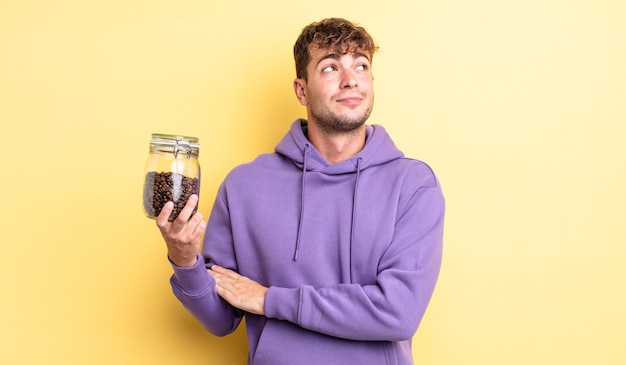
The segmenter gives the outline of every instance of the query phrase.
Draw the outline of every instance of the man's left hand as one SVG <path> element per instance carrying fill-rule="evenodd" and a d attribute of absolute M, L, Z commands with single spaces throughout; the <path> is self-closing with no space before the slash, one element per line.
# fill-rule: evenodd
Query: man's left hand
<path fill-rule="evenodd" d="M 222 267 L 214 264 L 208 271 L 215 278 L 216 284 L 216 288 L 218 295 L 235 307 L 254 314 L 264 315 L 264 306 L 265 296 L 268 288 L 263 286 L 256 282 L 231 270 Z"/>

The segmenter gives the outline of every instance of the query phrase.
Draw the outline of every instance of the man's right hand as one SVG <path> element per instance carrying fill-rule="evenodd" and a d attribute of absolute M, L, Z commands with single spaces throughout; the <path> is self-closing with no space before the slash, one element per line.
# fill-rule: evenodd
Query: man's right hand
<path fill-rule="evenodd" d="M 198 213 L 192 214 L 198 202 L 198 196 L 193 193 L 189 198 L 185 206 L 174 221 L 169 222 L 168 219 L 175 205 L 171 201 L 165 204 L 157 218 L 156 223 L 164 239 L 167 246 L 168 254 L 169 259 L 176 265 L 180 267 L 191 267 L 195 265 L 201 244 L 202 236 L 206 228 L 206 223 L 203 219 L 202 213 Z"/>

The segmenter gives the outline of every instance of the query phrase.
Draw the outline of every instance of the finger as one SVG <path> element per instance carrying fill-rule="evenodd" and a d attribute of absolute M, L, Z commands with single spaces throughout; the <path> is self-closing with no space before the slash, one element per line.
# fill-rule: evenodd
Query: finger
<path fill-rule="evenodd" d="M 171 213 L 174 207 L 174 206 L 173 202 L 169 201 L 162 207 L 162 209 L 160 213 L 157 217 L 156 222 L 157 226 L 162 230 L 167 227 L 169 222 L 168 220 Z"/>
<path fill-rule="evenodd" d="M 180 212 L 178 216 L 172 223 L 174 229 L 179 230 L 186 225 L 189 220 L 195 209 L 199 199 L 197 194 L 192 194 L 188 199 L 183 208 Z"/>
<path fill-rule="evenodd" d="M 232 292 L 228 289 L 224 287 L 223 283 L 218 283 L 216 286 L 216 291 L 218 295 L 228 302 L 232 304 L 233 304 Z"/>
<path fill-rule="evenodd" d="M 208 271 L 211 276 L 215 279 L 217 285 L 219 286 L 223 286 L 224 282 L 228 280 L 229 279 L 222 274 L 214 270 L 210 269 Z"/>
<path fill-rule="evenodd" d="M 206 230 L 206 222 L 202 221 L 196 226 L 196 228 L 194 234 L 200 237 L 203 235 Z"/>
<path fill-rule="evenodd" d="M 229 280 L 229 278 L 227 278 L 220 274 L 215 272 L 211 272 L 211 274 L 214 278 L 216 285 L 216 289 L 220 295 L 221 296 L 223 296 L 225 292 L 232 292 L 232 284 Z"/>
<path fill-rule="evenodd" d="M 209 274 L 215 278 L 217 281 L 220 278 L 221 274 L 220 274 L 211 268 L 207 270 Z"/>
<path fill-rule="evenodd" d="M 211 267 L 211 269 L 225 277 L 235 280 L 236 280 L 243 276 L 232 270 L 228 269 L 227 269 L 218 265 L 215 265 Z"/>
<path fill-rule="evenodd" d="M 219 275 L 224 275 L 226 272 L 228 270 L 218 265 L 212 265 L 210 269 L 215 273 Z"/>
<path fill-rule="evenodd" d="M 194 227 L 193 234 L 194 235 L 199 237 L 200 236 L 205 232 L 206 228 L 206 223 L 203 218 L 203 216 L 200 212 L 196 212 L 198 213 L 194 214 L 188 224 L 193 227 Z"/>

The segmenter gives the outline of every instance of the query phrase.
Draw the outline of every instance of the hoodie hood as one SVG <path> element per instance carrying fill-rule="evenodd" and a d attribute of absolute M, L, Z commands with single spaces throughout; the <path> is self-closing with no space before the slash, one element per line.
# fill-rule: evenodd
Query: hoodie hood
<path fill-rule="evenodd" d="M 299 119 L 292 123 L 290 130 L 278 144 L 275 149 L 277 153 L 290 159 L 302 172 L 299 221 L 294 256 L 294 261 L 298 260 L 302 231 L 304 220 L 306 188 L 306 178 L 307 172 L 314 171 L 328 175 L 355 174 L 352 207 L 350 246 L 351 258 L 354 240 L 356 216 L 358 212 L 357 208 L 359 187 L 359 179 L 361 171 L 373 166 L 379 165 L 400 158 L 404 157 L 403 153 L 397 148 L 383 127 L 379 125 L 366 125 L 366 144 L 358 154 L 347 160 L 331 165 L 326 160 L 309 141 L 307 137 L 307 120 Z M 350 272 L 352 277 L 352 262 L 350 258 Z"/>
<path fill-rule="evenodd" d="M 302 119 L 298 119 L 292 123 L 289 131 L 275 147 L 276 152 L 288 158 L 297 166 L 302 170 L 306 165 L 306 171 L 315 171 L 324 173 L 330 175 L 350 173 L 356 173 L 357 160 L 361 170 L 378 165 L 400 158 L 405 156 L 395 145 L 383 127 L 379 125 L 366 125 L 366 142 L 364 148 L 355 156 L 345 161 L 333 165 L 329 164 L 326 160 L 309 141 L 307 137 L 308 124 L 306 120 Z"/>

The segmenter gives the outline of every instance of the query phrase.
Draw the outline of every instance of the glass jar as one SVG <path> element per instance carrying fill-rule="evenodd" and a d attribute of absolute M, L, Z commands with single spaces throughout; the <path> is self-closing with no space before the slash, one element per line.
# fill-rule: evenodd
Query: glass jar
<path fill-rule="evenodd" d="M 185 136 L 162 134 L 153 134 L 150 143 L 150 151 L 145 168 L 145 180 L 143 192 L 143 200 L 144 212 L 148 218 L 156 219 L 165 204 L 171 200 L 174 204 L 174 208 L 168 220 L 173 221 L 179 214 L 192 194 L 199 195 L 200 185 L 200 166 L 198 161 L 199 149 L 198 138 Z"/>

